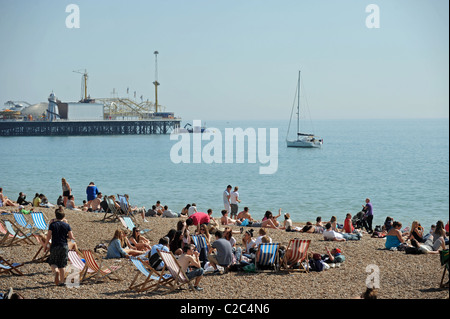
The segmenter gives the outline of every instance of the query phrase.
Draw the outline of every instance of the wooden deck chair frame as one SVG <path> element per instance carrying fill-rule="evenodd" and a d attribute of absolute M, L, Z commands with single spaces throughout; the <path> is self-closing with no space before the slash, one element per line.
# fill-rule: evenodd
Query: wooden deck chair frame
<path fill-rule="evenodd" d="M 111 219 L 114 221 L 119 218 L 120 214 L 120 213 L 119 209 L 115 206 L 115 203 L 113 199 L 106 195 L 104 197 L 106 202 L 108 206 L 108 210 L 106 210 L 103 220 Z M 110 216 L 107 215 L 109 214 Z"/>
<path fill-rule="evenodd" d="M 12 263 L 1 256 L 0 257 L 0 274 L 5 273 L 9 273 L 13 275 L 18 275 L 22 276 L 24 275 L 18 268 L 22 267 L 25 264 L 23 263 Z"/>
<path fill-rule="evenodd" d="M 95 277 L 97 283 L 101 278 L 106 278 L 112 280 L 122 280 L 115 272 L 123 267 L 119 266 L 113 266 L 109 268 L 102 268 L 102 263 L 98 264 L 94 256 L 96 255 L 90 250 L 81 250 L 81 254 L 82 253 L 86 262 L 87 267 L 85 272 L 83 274 L 81 280 L 87 279 L 88 274 L 87 273 L 87 269 L 89 268 L 94 271 L 91 277 Z"/>
<path fill-rule="evenodd" d="M 193 290 L 193 286 L 192 281 L 196 278 L 189 279 L 185 273 L 172 253 L 173 252 L 167 252 L 158 250 L 158 254 L 159 254 L 164 263 L 164 266 L 161 272 L 161 275 L 169 274 L 172 276 L 172 280 L 167 280 L 169 281 L 164 282 L 164 285 L 160 284 L 158 288 L 163 286 L 169 289 L 168 293 L 169 293 L 187 284 L 189 288 Z"/>
<path fill-rule="evenodd" d="M 0 221 L 0 232 L 3 236 L 0 241 L 0 246 L 5 246 L 9 239 L 11 239 L 14 237 L 13 235 L 9 233 L 4 224 L 3 221 Z"/>
<path fill-rule="evenodd" d="M 74 250 L 69 250 L 68 255 L 69 260 L 73 266 L 74 267 L 79 270 L 80 282 L 80 283 L 84 280 L 89 279 L 90 277 L 95 275 L 95 271 L 89 268 L 87 264 L 83 261 L 79 254 Z"/>
<path fill-rule="evenodd" d="M 290 248 L 293 252 L 288 261 L 288 256 L 285 254 L 281 261 L 280 265 L 280 269 L 284 271 L 300 271 L 309 272 L 309 268 L 307 265 L 306 269 L 301 262 L 306 261 L 308 264 L 308 251 L 311 241 L 312 240 L 304 240 L 297 238 L 293 238 L 295 239 L 291 239 L 286 250 L 286 253 Z M 299 268 L 293 268 L 293 266 L 299 264 Z"/>
<path fill-rule="evenodd" d="M 44 249 L 45 239 L 43 242 L 43 239 L 39 237 L 44 234 L 38 233 L 34 233 L 32 234 L 40 246 L 35 255 L 34 256 L 33 255 L 32 262 L 40 262 L 44 261 L 44 259 L 50 255 L 50 250 L 45 251 Z M 41 253 L 42 251 L 42 255 L 39 257 L 38 257 Z M 50 245 L 51 243 L 51 239 L 49 244 Z"/>
<path fill-rule="evenodd" d="M 36 244 L 32 241 L 32 233 L 25 233 L 16 225 L 12 222 L 8 220 L 3 220 L 4 224 L 9 234 L 13 235 L 12 239 L 11 240 L 7 246 L 10 246 L 16 243 L 21 243 L 22 241 L 28 244 L 32 244 L 32 245 Z"/>
<path fill-rule="evenodd" d="M 144 261 L 137 257 L 130 256 L 129 258 L 136 268 L 137 272 L 128 289 L 133 290 L 138 292 L 149 291 L 155 291 L 159 288 L 168 286 L 173 279 L 171 274 L 167 274 L 163 275 L 162 271 L 158 271 L 151 267 L 148 262 Z M 138 279 L 140 276 L 145 278 L 139 282 Z"/>
<path fill-rule="evenodd" d="M 280 243 L 261 243 L 258 248 L 256 255 L 255 262 L 255 268 L 257 272 L 264 272 L 265 270 L 258 268 L 264 266 L 269 266 L 273 267 L 272 271 L 277 271 L 279 262 L 279 251 Z"/>
<path fill-rule="evenodd" d="M 130 205 L 127 198 L 123 195 L 117 194 L 117 200 L 119 203 L 121 211 L 121 214 L 124 215 L 128 216 L 133 217 L 133 215 L 131 212 Z"/>

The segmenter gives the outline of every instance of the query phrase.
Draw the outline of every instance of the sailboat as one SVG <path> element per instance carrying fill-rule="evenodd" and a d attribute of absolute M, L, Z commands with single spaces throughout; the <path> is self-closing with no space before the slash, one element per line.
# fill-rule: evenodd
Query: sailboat
<path fill-rule="evenodd" d="M 323 139 L 317 137 L 313 134 L 303 133 L 300 132 L 300 76 L 301 72 L 299 71 L 298 79 L 297 98 L 297 138 L 294 140 L 288 140 L 288 136 L 286 139 L 287 147 L 308 148 L 320 148 L 323 143 Z M 290 125 L 292 120 L 293 109 L 295 104 L 293 104 L 291 114 L 291 118 L 289 123 L 288 134 L 289 134 Z"/>

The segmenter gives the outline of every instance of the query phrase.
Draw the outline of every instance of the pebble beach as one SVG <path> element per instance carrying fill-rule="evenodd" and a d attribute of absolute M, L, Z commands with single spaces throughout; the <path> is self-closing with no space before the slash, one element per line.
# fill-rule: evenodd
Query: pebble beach
<path fill-rule="evenodd" d="M 332 268 L 319 272 L 263 272 L 259 273 L 233 272 L 205 275 L 200 284 L 204 291 L 192 291 L 188 289 L 181 289 L 168 294 L 143 292 L 139 293 L 127 289 L 138 271 L 128 259 L 104 259 L 106 252 L 95 255 L 103 267 L 112 266 L 121 266 L 117 273 L 121 281 L 106 280 L 96 283 L 92 280 L 83 281 L 79 287 L 74 288 L 55 286 L 51 270 L 47 262 L 32 262 L 31 260 L 40 246 L 25 243 L 9 246 L 0 246 L 0 256 L 13 262 L 25 264 L 19 269 L 25 274 L 23 276 L 0 274 L 0 292 L 4 292 L 11 287 L 27 299 L 201 299 L 353 299 L 366 290 L 366 279 L 371 273 L 366 271 L 366 267 L 379 267 L 379 282 L 378 299 L 449 299 L 449 290 L 439 288 L 443 271 L 438 254 L 409 255 L 399 251 L 389 251 L 384 249 L 385 240 L 381 238 L 372 238 L 366 233 L 360 241 L 332 242 L 324 240 L 322 234 L 310 234 L 268 229 L 268 234 L 273 241 L 287 246 L 291 238 L 311 239 L 310 251 L 326 254 L 325 248 L 340 248 L 346 260 L 339 268 Z M 82 212 L 65 210 L 66 218 L 71 226 L 79 249 L 93 249 L 99 244 L 108 245 L 116 229 L 125 229 L 119 221 L 103 221 L 103 213 Z M 136 216 L 137 223 L 141 229 L 151 229 L 146 236 L 154 244 L 172 228 L 176 228 L 176 224 L 182 218 L 147 217 L 148 222 L 144 222 L 140 216 Z M 54 218 L 54 209 L 46 208 L 39 208 L 44 214 L 47 221 Z M 1 214 L 0 219 L 14 221 L 13 214 Z M 238 246 L 242 244 L 242 234 L 234 234 Z M 14 207 L 1 207 L 10 213 L 18 209 Z M 239 230 L 240 226 L 230 226 L 235 230 Z M 31 223 L 30 216 L 24 215 Z M 218 212 L 212 216 L 218 218 Z M 303 226 L 300 222 L 294 226 Z"/>

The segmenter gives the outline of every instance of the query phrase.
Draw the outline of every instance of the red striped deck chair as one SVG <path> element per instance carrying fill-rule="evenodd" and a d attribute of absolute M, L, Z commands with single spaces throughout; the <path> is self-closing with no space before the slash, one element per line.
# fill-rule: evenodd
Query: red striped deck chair
<path fill-rule="evenodd" d="M 109 268 L 101 268 L 102 265 L 97 263 L 94 257 L 94 253 L 90 250 L 80 250 L 84 257 L 87 266 L 95 272 L 91 276 L 96 278 L 96 282 L 103 278 L 118 280 L 122 280 L 116 273 L 116 271 L 123 267 L 119 266 L 112 266 Z M 84 276 L 79 280 L 83 280 L 87 278 L 88 273 L 85 270 Z"/>
<path fill-rule="evenodd" d="M 95 275 L 95 271 L 89 268 L 86 264 L 81 258 L 76 251 L 72 250 L 71 249 L 68 253 L 68 257 L 73 267 L 75 267 L 78 271 L 79 269 L 80 278 L 80 282 L 81 282 L 85 279 L 87 279 L 92 276 Z"/>
<path fill-rule="evenodd" d="M 308 267 L 304 267 L 302 263 L 304 261 L 308 262 L 307 258 L 308 250 L 311 240 L 302 240 L 298 238 L 295 238 L 290 240 L 286 253 L 281 263 L 281 269 L 287 271 L 302 271 L 309 272 Z M 299 265 L 299 268 L 294 267 L 295 265 Z"/>
<path fill-rule="evenodd" d="M 160 256 L 164 263 L 164 266 L 161 272 L 162 277 L 168 273 L 172 276 L 172 280 L 165 282 L 164 285 L 165 287 L 169 288 L 169 293 L 176 289 L 180 288 L 187 283 L 188 287 L 193 290 L 193 286 L 191 282 L 186 275 L 172 253 L 173 252 L 166 252 L 157 250 Z M 158 287 L 162 287 L 159 284 Z"/>

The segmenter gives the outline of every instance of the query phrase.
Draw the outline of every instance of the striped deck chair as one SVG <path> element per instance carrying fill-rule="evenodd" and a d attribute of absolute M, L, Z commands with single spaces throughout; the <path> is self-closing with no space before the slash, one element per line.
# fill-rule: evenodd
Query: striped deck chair
<path fill-rule="evenodd" d="M 90 250 L 80 250 L 83 255 L 85 259 L 87 267 L 88 267 L 94 271 L 94 272 L 91 277 L 95 277 L 97 283 L 100 279 L 105 278 L 118 280 L 122 280 L 121 279 L 115 272 L 123 267 L 119 266 L 113 266 L 109 268 L 102 268 L 101 262 L 100 265 L 97 262 L 94 257 L 94 253 Z M 87 278 L 87 272 L 85 272 L 83 276 L 80 280 L 83 280 Z"/>
<path fill-rule="evenodd" d="M 48 230 L 48 223 L 46 222 L 44 214 L 41 212 L 31 212 L 30 214 L 32 218 L 34 224 L 33 228 L 37 230 L 35 231 L 42 233 L 46 233 Z"/>
<path fill-rule="evenodd" d="M 192 235 L 191 237 L 199 254 L 199 258 L 201 262 L 202 267 L 205 265 L 208 260 L 207 258 L 208 250 L 208 246 L 207 241 L 204 235 Z"/>
<path fill-rule="evenodd" d="M 151 290 L 157 290 L 160 286 L 165 286 L 172 280 L 172 275 L 168 274 L 162 275 L 162 273 L 157 271 L 148 264 L 137 257 L 129 256 L 131 261 L 137 269 L 138 271 L 136 275 L 130 285 L 128 289 L 139 292 Z M 139 277 L 144 277 L 144 280 L 139 283 L 136 282 Z"/>
<path fill-rule="evenodd" d="M 308 262 L 307 257 L 308 253 L 308 249 L 310 245 L 311 240 L 302 240 L 298 238 L 295 238 L 290 240 L 288 247 L 286 252 L 290 251 L 293 253 L 286 254 L 281 261 L 280 269 L 287 271 L 303 271 L 308 272 L 310 267 L 304 267 L 302 263 L 304 261 Z M 293 267 L 299 264 L 299 268 L 295 268 Z"/>
<path fill-rule="evenodd" d="M 50 255 L 50 250 L 45 251 L 44 248 L 44 246 L 46 239 L 45 239 L 40 236 L 44 236 L 43 234 L 39 233 L 34 233 L 32 234 L 40 246 L 38 250 L 32 259 L 33 262 L 39 262 L 44 261 L 44 259 Z M 39 256 L 42 251 L 42 256 L 38 257 Z M 50 239 L 49 245 L 51 245 L 51 241 Z"/>
<path fill-rule="evenodd" d="M 34 242 L 30 239 L 34 237 L 32 237 L 32 233 L 25 233 L 17 226 L 8 220 L 3 220 L 4 224 L 9 234 L 13 235 L 13 237 L 10 242 L 7 246 L 10 246 L 15 243 L 21 243 L 22 241 L 28 244 L 30 244 L 34 245 Z"/>
<path fill-rule="evenodd" d="M 132 218 L 128 216 L 120 216 L 118 217 L 124 227 L 131 232 L 136 225 L 135 224 Z M 144 229 L 139 231 L 143 235 L 151 230 L 152 229 Z"/>
<path fill-rule="evenodd" d="M 106 202 L 108 206 L 108 208 L 105 212 L 105 214 L 102 220 L 111 219 L 114 221 L 119 217 L 121 213 L 115 204 L 115 200 L 109 196 L 104 195 L 106 196 L 104 196 Z"/>
<path fill-rule="evenodd" d="M 439 251 L 440 257 L 440 261 L 442 266 L 444 266 L 444 269 L 440 284 L 440 288 L 447 288 L 448 290 L 449 284 L 448 280 L 447 283 L 444 284 L 444 280 L 446 272 L 447 271 L 449 270 L 449 249 L 447 249 Z"/>
<path fill-rule="evenodd" d="M 68 257 L 73 267 L 74 267 L 79 270 L 80 278 L 80 282 L 81 282 L 85 279 L 87 279 L 95 274 L 95 271 L 89 268 L 83 260 L 78 254 L 76 251 L 72 250 L 71 249 L 68 253 Z"/>
<path fill-rule="evenodd" d="M 279 260 L 279 251 L 278 251 L 280 244 L 278 243 L 261 243 L 258 249 L 255 260 L 255 269 L 258 271 L 269 268 L 272 268 L 272 270 L 277 271 Z"/>
<path fill-rule="evenodd" d="M 5 245 L 8 240 L 13 238 L 14 236 L 8 232 L 6 228 L 3 223 L 4 222 L 0 222 L 0 234 L 2 234 L 3 235 L 0 241 L 0 246 Z"/>
<path fill-rule="evenodd" d="M 24 275 L 18 268 L 24 265 L 24 263 L 11 263 L 7 260 L 0 256 L 0 274 L 4 273 L 8 273 L 12 275 L 19 275 L 23 276 Z"/>
<path fill-rule="evenodd" d="M 17 212 L 13 212 L 14 217 L 17 224 L 21 226 L 22 228 L 26 229 L 30 229 L 34 226 L 33 225 L 28 223 L 28 222 L 25 218 L 25 216 L 21 213 Z"/>
<path fill-rule="evenodd" d="M 167 252 L 158 250 L 158 253 L 161 257 L 164 263 L 164 266 L 161 272 L 163 276 L 168 272 L 172 276 L 172 280 L 165 282 L 165 287 L 169 288 L 168 293 L 176 289 L 180 288 L 184 285 L 187 284 L 191 290 L 193 287 L 191 280 L 196 278 L 189 279 L 184 272 L 172 253 L 173 252 Z M 159 284 L 158 287 L 162 287 Z"/>
<path fill-rule="evenodd" d="M 117 194 L 117 199 L 119 203 L 121 211 L 121 215 L 122 214 L 130 216 L 131 215 L 131 211 L 129 203 L 127 199 L 124 195 L 121 195 Z"/>

